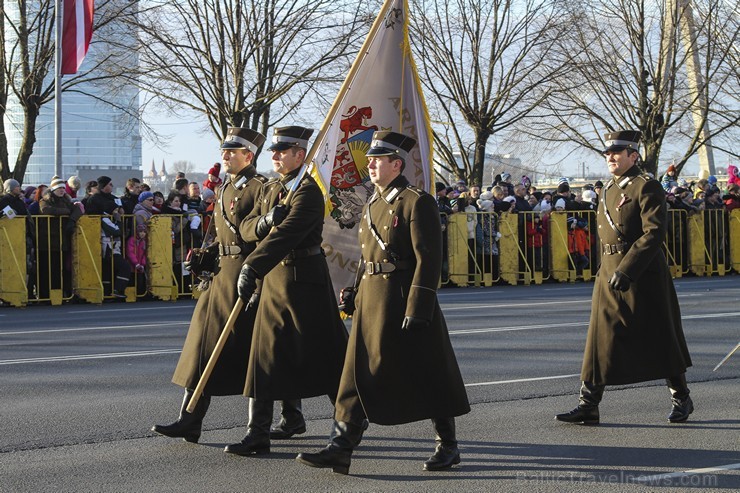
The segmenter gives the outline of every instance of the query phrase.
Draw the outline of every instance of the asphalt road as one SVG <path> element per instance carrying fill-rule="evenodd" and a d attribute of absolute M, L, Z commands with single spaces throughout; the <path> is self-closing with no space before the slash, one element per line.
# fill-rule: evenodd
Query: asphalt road
<path fill-rule="evenodd" d="M 301 466 L 293 460 L 297 452 L 317 450 L 327 442 L 332 409 L 325 397 L 303 401 L 309 430 L 298 439 L 273 443 L 271 455 L 254 458 L 233 457 L 222 452 L 223 445 L 240 440 L 246 431 L 246 400 L 239 396 L 214 398 L 198 446 L 149 433 L 152 424 L 172 422 L 179 408 L 182 390 L 169 382 L 187 329 L 194 302 L 47 306 L 0 309 L 0 491 L 323 491 L 674 491 L 683 487 L 722 491 L 740 489 L 740 352 L 714 373 L 713 367 L 740 341 L 740 277 L 694 278 L 676 280 L 686 336 L 694 364 L 687 375 L 697 409 L 687 424 L 669 425 L 665 418 L 670 409 L 669 393 L 661 381 L 608 389 L 601 407 L 602 425 L 594 428 L 554 423 L 553 414 L 571 409 L 577 402 L 578 376 L 589 313 L 592 284 L 446 289 L 439 294 L 473 410 L 457 422 L 463 462 L 459 468 L 443 473 L 424 473 L 420 467 L 435 447 L 429 422 L 390 427 L 372 426 L 355 454 L 348 478 Z"/>

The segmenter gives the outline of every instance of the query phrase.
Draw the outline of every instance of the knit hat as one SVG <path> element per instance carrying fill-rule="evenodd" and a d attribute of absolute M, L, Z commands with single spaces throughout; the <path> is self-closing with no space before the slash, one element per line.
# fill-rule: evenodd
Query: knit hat
<path fill-rule="evenodd" d="M 565 209 L 566 205 L 564 199 L 561 198 L 557 200 L 555 204 L 555 208 L 561 208 Z"/>
<path fill-rule="evenodd" d="M 106 176 L 101 176 L 97 178 L 98 186 L 99 190 L 101 190 L 111 182 L 112 180 L 110 177 Z"/>
<path fill-rule="evenodd" d="M 478 199 L 477 203 L 479 208 L 483 211 L 485 212 L 489 212 L 493 209 L 493 205 L 494 205 L 492 200 L 484 200 Z"/>
<path fill-rule="evenodd" d="M 440 182 L 436 182 L 435 184 L 435 188 L 436 192 L 439 192 L 446 189 L 446 185 L 444 183 Z"/>
<path fill-rule="evenodd" d="M 72 189 L 76 191 L 80 189 L 81 185 L 81 182 L 78 176 L 74 175 L 73 175 L 69 177 L 67 181 L 67 185 Z"/>
<path fill-rule="evenodd" d="M 584 201 L 593 202 L 593 201 L 596 197 L 596 193 L 593 191 L 589 190 L 585 190 L 582 194 L 582 198 Z"/>
<path fill-rule="evenodd" d="M 3 187 L 5 193 L 8 194 L 12 192 L 15 188 L 20 187 L 20 183 L 16 180 L 11 178 L 5 181 Z"/>
<path fill-rule="evenodd" d="M 49 188 L 52 192 L 57 189 L 62 188 L 65 186 L 65 181 L 63 180 L 59 177 L 55 175 L 52 179 Z"/>
<path fill-rule="evenodd" d="M 558 179 L 558 183 L 559 185 L 563 183 L 564 183 L 568 184 L 569 182 L 568 178 L 564 177 L 559 177 Z"/>
<path fill-rule="evenodd" d="M 149 191 L 144 191 L 146 192 L 141 192 L 138 197 L 138 202 L 141 203 L 150 198 L 153 198 L 153 193 Z"/>
<path fill-rule="evenodd" d="M 502 181 L 506 181 L 510 179 L 511 179 L 511 175 L 509 173 L 505 172 L 501 174 L 501 177 Z"/>
<path fill-rule="evenodd" d="M 488 190 L 486 191 L 481 193 L 479 197 L 479 203 L 480 201 L 489 200 L 493 200 L 494 196 L 492 191 Z"/>
<path fill-rule="evenodd" d="M 218 176 L 220 172 L 220 167 L 221 167 L 220 163 L 216 162 L 208 171 L 208 174 L 211 175 L 218 177 Z"/>
<path fill-rule="evenodd" d="M 211 198 L 215 196 L 215 192 L 209 188 L 204 188 L 201 192 L 201 199 L 204 201 Z"/>
<path fill-rule="evenodd" d="M 714 185 L 717 183 L 717 179 L 716 176 L 712 175 L 710 175 L 707 179 L 707 180 L 710 185 Z"/>

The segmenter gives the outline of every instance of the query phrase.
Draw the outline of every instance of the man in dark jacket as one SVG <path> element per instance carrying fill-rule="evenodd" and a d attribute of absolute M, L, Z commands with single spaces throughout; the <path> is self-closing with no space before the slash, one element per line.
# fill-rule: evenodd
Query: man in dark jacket
<path fill-rule="evenodd" d="M 269 453 L 270 447 L 270 429 L 274 400 L 293 400 L 327 394 L 334 403 L 341 373 L 347 338 L 346 329 L 340 317 L 327 263 L 321 246 L 325 207 L 322 191 L 312 177 L 300 174 L 312 130 L 296 126 L 276 128 L 271 148 L 273 168 L 280 176 L 264 185 L 255 209 L 239 228 L 245 241 L 259 241 L 258 246 L 246 259 L 241 269 L 238 286 L 239 296 L 246 302 L 257 288 L 257 280 L 262 279 L 260 303 L 257 310 L 244 394 L 249 397 L 249 418 L 247 434 L 241 442 L 228 445 L 224 452 L 242 455 Z M 281 203 L 293 191 L 286 204 Z"/>
<path fill-rule="evenodd" d="M 384 426 L 431 419 L 436 434 L 437 450 L 424 464 L 424 470 L 444 470 L 460 462 L 454 418 L 469 412 L 470 406 L 436 292 L 440 277 L 442 250 L 438 209 L 433 197 L 414 186 L 401 174 L 416 140 L 397 132 L 375 132 L 368 154 L 368 171 L 376 190 L 364 209 L 359 236 L 363 260 L 359 272 L 360 278 L 355 301 L 345 299 L 345 311 L 350 312 L 356 306 L 336 407 L 330 443 L 318 453 L 300 453 L 296 460 L 311 467 L 330 468 L 339 473 L 348 474 L 352 452 L 362 437 L 364 419 Z M 344 293 L 351 292 L 353 288 L 345 288 Z"/>
<path fill-rule="evenodd" d="M 691 363 L 682 328 L 680 311 L 675 290 L 662 248 L 666 230 L 666 208 L 665 193 L 660 183 L 637 167 L 640 131 L 621 131 L 607 134 L 605 138 L 607 147 L 604 153 L 612 178 L 603 189 L 597 215 L 598 232 L 602 252 L 601 265 L 597 275 L 592 298 L 592 309 L 582 367 L 579 405 L 572 411 L 555 416 L 557 420 L 570 423 L 598 424 L 600 419 L 598 406 L 606 385 L 620 385 L 665 378 L 671 393 L 673 407 L 668 419 L 671 423 L 686 421 L 693 408 L 684 373 Z"/>

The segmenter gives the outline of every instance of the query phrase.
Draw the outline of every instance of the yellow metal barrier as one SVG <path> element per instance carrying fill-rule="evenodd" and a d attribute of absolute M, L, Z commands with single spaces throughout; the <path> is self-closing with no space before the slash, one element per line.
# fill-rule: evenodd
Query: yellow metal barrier
<path fill-rule="evenodd" d="M 518 281 L 520 271 L 519 266 L 519 259 L 525 257 L 519 245 L 519 240 L 518 215 L 514 213 L 505 212 L 500 215 L 499 225 L 501 237 L 499 242 L 500 260 L 500 278 L 511 285 L 516 285 Z M 525 274 L 525 283 L 528 284 L 531 277 L 527 278 Z"/>
<path fill-rule="evenodd" d="M 551 262 L 551 275 L 554 280 L 561 282 L 575 282 L 576 278 L 576 270 L 569 252 L 568 243 L 568 235 L 567 212 L 555 212 L 551 213 L 548 225 L 550 240 Z"/>
<path fill-rule="evenodd" d="M 690 214 L 688 220 L 688 233 L 689 269 L 696 275 L 700 276 L 716 274 L 724 276 L 729 264 L 727 253 L 728 249 L 726 243 L 727 236 L 726 231 L 726 212 L 722 210 L 706 210 Z"/>
<path fill-rule="evenodd" d="M 687 211 L 678 209 L 672 209 L 668 211 L 666 234 L 664 241 L 664 252 L 666 256 L 672 276 L 675 278 L 681 277 L 688 272 L 687 246 L 686 237 L 688 216 Z"/>
<path fill-rule="evenodd" d="M 26 217 L 17 217 L 13 219 L 4 218 L 0 219 L 0 300 L 17 307 L 24 306 L 28 303 L 28 293 L 26 279 L 27 274 L 26 263 Z"/>
<path fill-rule="evenodd" d="M 67 234 L 64 229 L 69 219 L 65 216 L 38 215 L 32 217 L 35 228 L 34 238 L 36 239 L 35 258 L 36 275 L 33 284 L 35 294 L 33 298 L 29 298 L 29 302 L 49 301 L 53 305 L 58 305 L 73 298 L 72 290 L 71 253 L 70 243 L 71 235 Z"/>
<path fill-rule="evenodd" d="M 83 216 L 78 219 L 76 230 L 73 236 L 73 289 L 76 296 L 85 301 L 99 304 L 103 302 L 104 290 L 102 279 L 101 227 L 100 216 Z"/>
<path fill-rule="evenodd" d="M 736 273 L 740 273 L 740 209 L 733 209 L 729 215 L 729 239 L 731 266 Z"/>
<path fill-rule="evenodd" d="M 173 271 L 173 244 L 172 217 L 163 215 L 155 215 L 150 219 L 148 231 L 148 263 L 149 289 L 153 296 L 162 300 L 176 300 L 178 296 L 177 283 Z"/>

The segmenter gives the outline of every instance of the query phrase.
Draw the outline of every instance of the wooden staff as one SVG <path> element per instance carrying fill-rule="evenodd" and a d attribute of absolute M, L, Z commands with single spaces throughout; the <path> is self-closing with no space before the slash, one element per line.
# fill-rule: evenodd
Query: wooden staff
<path fill-rule="evenodd" d="M 194 411 L 222 351 L 231 332 L 233 332 L 235 323 L 238 316 L 244 307 L 244 301 L 240 298 L 238 298 L 222 331 L 211 355 L 187 406 L 186 411 L 190 413 Z M 286 196 L 280 203 L 285 206 L 289 201 L 299 184 L 303 179 L 308 171 L 310 165 L 305 163 Z M 249 304 L 246 309 L 247 311 L 254 306 Z M 272 227 L 271 232 L 276 228 Z"/>

